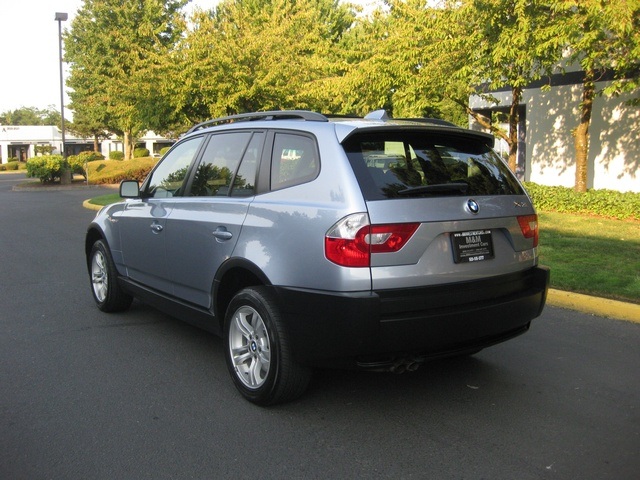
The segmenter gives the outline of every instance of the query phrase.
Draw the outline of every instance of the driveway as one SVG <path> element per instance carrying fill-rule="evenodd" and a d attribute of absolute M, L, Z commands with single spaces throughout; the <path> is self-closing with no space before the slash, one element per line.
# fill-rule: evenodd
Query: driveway
<path fill-rule="evenodd" d="M 136 302 L 127 313 L 109 315 L 97 311 L 91 298 L 83 251 L 83 234 L 94 212 L 81 208 L 82 200 L 113 190 L 11 191 L 19 176 L 0 175 L 0 479 L 183 479 L 187 478 L 282 479 L 637 479 L 640 465 L 640 325 L 549 307 L 527 334 L 468 358 L 434 362 L 414 373 L 399 376 L 348 371 L 318 371 L 308 392 L 296 402 L 266 409 L 247 404 L 237 394 L 225 369 L 221 340 Z"/>

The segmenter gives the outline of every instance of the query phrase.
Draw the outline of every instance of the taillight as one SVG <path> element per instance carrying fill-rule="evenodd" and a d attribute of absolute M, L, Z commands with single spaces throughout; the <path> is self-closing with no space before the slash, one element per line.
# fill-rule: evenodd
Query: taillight
<path fill-rule="evenodd" d="M 533 238 L 533 247 L 537 247 L 539 238 L 538 227 L 538 219 L 536 214 L 532 215 L 520 216 L 517 217 L 522 233 L 525 238 Z"/>
<path fill-rule="evenodd" d="M 325 255 L 331 261 L 339 265 L 349 267 L 370 267 L 371 253 L 392 253 L 400 250 L 416 231 L 419 223 L 403 224 L 370 225 L 367 214 L 354 214 L 344 218 L 335 224 L 327 233 L 325 237 Z"/>

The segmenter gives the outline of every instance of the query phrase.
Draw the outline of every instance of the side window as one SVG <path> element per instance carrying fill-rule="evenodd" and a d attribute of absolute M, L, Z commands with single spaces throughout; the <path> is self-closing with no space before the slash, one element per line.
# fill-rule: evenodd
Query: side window
<path fill-rule="evenodd" d="M 316 177 L 319 171 L 319 161 L 317 149 L 313 139 L 306 136 L 292 134 L 276 133 L 274 142 L 271 166 L 271 189 L 275 190 L 303 183 L 311 180 Z"/>
<path fill-rule="evenodd" d="M 191 196 L 225 196 L 229 194 L 231 182 L 238 167 L 252 134 L 251 132 L 235 132 L 233 133 L 218 134 L 212 136 L 203 154 L 201 161 L 197 168 L 191 189 Z"/>
<path fill-rule="evenodd" d="M 237 173 L 233 181 L 233 188 L 231 194 L 232 196 L 241 197 L 251 196 L 255 194 L 255 187 L 258 162 L 260 158 L 265 137 L 264 133 L 258 132 L 253 135 L 249 145 L 245 153 Z"/>
<path fill-rule="evenodd" d="M 166 198 L 181 195 L 183 192 L 183 187 L 189 167 L 204 137 L 194 137 L 179 144 L 169 152 L 164 157 L 151 175 L 147 184 L 146 192 L 148 197 L 159 198 Z"/>

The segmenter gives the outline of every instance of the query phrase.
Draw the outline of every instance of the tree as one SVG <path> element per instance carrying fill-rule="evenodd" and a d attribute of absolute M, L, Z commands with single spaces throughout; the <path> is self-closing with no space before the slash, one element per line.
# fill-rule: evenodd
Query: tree
<path fill-rule="evenodd" d="M 351 12 L 335 0 L 225 0 L 210 12 L 197 11 L 193 18 L 194 27 L 185 37 L 180 49 L 178 89 L 175 93 L 176 109 L 192 122 L 207 118 L 251 111 L 294 108 L 303 108 L 324 110 L 328 101 L 327 92 L 318 87 L 320 80 L 328 75 L 328 64 L 325 58 L 353 19 Z"/>
<path fill-rule="evenodd" d="M 395 117 L 418 117 L 427 116 L 447 119 L 459 124 L 465 124 L 469 121 L 462 110 L 420 78 L 422 69 L 429 67 L 430 60 L 424 57 L 425 45 L 439 40 L 433 31 L 429 31 L 426 25 L 427 18 L 436 10 L 428 5 L 432 2 L 407 0 L 403 1 L 392 1 L 367 15 L 359 17 L 340 42 L 339 58 L 334 60 L 333 77 L 326 81 L 326 88 L 330 91 L 335 109 L 341 113 L 362 115 L 376 109 L 385 109 Z"/>
<path fill-rule="evenodd" d="M 589 135 L 594 99 L 600 94 L 615 95 L 625 92 L 638 91 L 640 77 L 640 0 L 564 0 L 555 2 L 554 7 L 566 18 L 565 25 L 564 38 L 570 51 L 569 61 L 580 65 L 584 74 L 578 124 L 574 132 L 575 156 L 575 191 L 586 192 L 588 180 Z M 604 77 L 609 72 L 614 72 L 614 81 L 606 88 L 598 89 L 596 82 Z M 637 97 L 632 101 L 636 104 L 640 103 Z"/>
<path fill-rule="evenodd" d="M 109 137 L 108 127 L 108 123 L 102 115 L 103 107 L 99 105 L 92 105 L 92 98 L 85 98 L 83 104 L 76 104 L 72 103 L 70 107 L 74 112 L 73 122 L 67 123 L 67 129 L 74 134 L 84 138 L 93 138 L 94 142 L 94 152 L 99 152 L 100 148 L 99 143 L 101 139 L 105 139 Z"/>
<path fill-rule="evenodd" d="M 522 0 L 474 0 L 434 2 L 430 0 L 387 0 L 388 11 L 382 10 L 375 13 L 369 23 L 359 24 L 350 34 L 361 39 L 352 41 L 357 53 L 348 51 L 350 67 L 340 82 L 342 91 L 358 99 L 354 109 L 361 112 L 372 107 L 392 109 L 394 116 L 416 116 L 429 115 L 446 118 L 464 124 L 469 114 L 497 136 L 507 141 L 510 149 L 509 164 L 515 171 L 517 154 L 518 108 L 524 87 L 549 71 L 561 56 L 561 46 L 550 26 L 550 9 L 541 2 Z M 485 92 L 510 87 L 512 99 L 507 117 L 510 132 L 505 132 L 494 123 L 469 108 L 469 97 L 476 94 L 496 103 L 497 99 Z"/>
<path fill-rule="evenodd" d="M 82 119 L 88 129 L 105 127 L 124 138 L 125 159 L 131 158 L 136 136 L 145 129 L 162 129 L 171 119 L 171 107 L 165 95 L 170 67 L 169 55 L 184 28 L 183 15 L 179 12 L 188 0 L 142 0 L 134 2 L 123 2 L 119 0 L 86 0 L 71 25 L 71 30 L 65 34 L 66 58 L 71 64 L 68 83 L 74 90 L 71 94 L 73 105 L 80 110 Z"/>
<path fill-rule="evenodd" d="M 391 6 L 399 11 L 396 29 L 391 29 L 400 45 L 396 48 L 404 65 L 404 71 L 409 72 L 405 96 L 409 99 L 419 99 L 423 93 L 442 96 L 455 103 L 495 135 L 505 140 L 509 146 L 509 167 L 515 171 L 517 156 L 518 107 L 521 101 L 523 89 L 529 84 L 550 72 L 561 56 L 562 44 L 558 41 L 550 8 L 544 2 L 525 0 L 483 0 L 443 1 L 434 9 L 427 0 L 393 0 Z M 511 100 L 506 118 L 509 125 L 509 131 L 505 132 L 490 120 L 469 109 L 469 96 L 476 95 L 497 103 L 496 99 L 487 92 L 510 88 Z"/>
<path fill-rule="evenodd" d="M 57 126 L 61 124 L 61 115 L 52 104 L 47 109 L 40 109 L 33 107 L 23 107 L 10 111 L 6 111 L 0 115 L 0 124 L 7 125 L 32 125 L 36 126 L 51 125 Z"/>

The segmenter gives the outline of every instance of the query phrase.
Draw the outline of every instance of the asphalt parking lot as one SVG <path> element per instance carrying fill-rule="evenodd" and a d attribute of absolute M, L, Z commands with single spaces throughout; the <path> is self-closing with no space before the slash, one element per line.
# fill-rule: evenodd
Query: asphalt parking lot
<path fill-rule="evenodd" d="M 82 208 L 82 201 L 107 190 L 11 191 L 20 175 L 0 175 L 0 433 L 0 479 L 29 479 L 300 478 L 309 479 L 637 479 L 640 464 L 640 325 L 549 306 L 527 334 L 468 358 L 434 362 L 414 373 L 401 375 L 319 370 L 308 393 L 293 403 L 265 409 L 246 403 L 236 392 L 225 368 L 221 340 L 136 302 L 130 311 L 112 316 L 100 312 L 93 306 L 83 253 L 84 230 L 95 212 Z"/>

